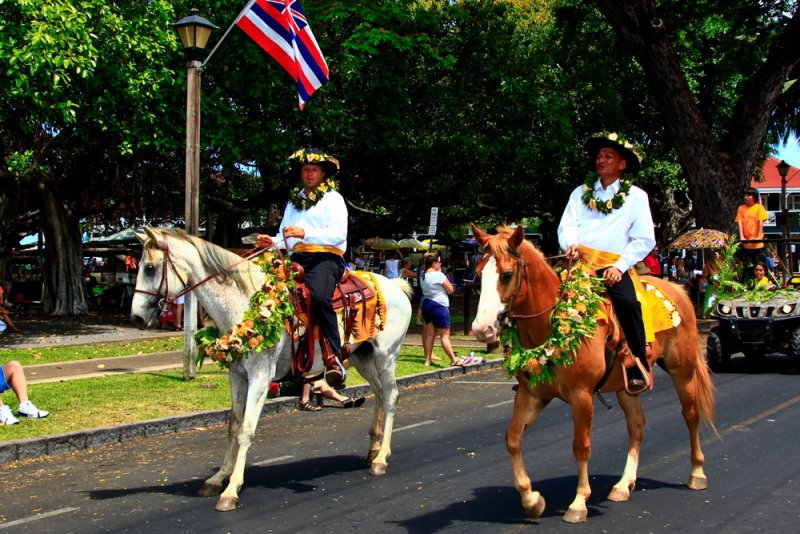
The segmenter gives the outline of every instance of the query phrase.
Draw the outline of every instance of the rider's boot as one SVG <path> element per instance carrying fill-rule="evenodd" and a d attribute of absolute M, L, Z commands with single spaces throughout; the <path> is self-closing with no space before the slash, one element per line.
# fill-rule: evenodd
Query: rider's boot
<path fill-rule="evenodd" d="M 346 371 L 339 358 L 332 350 L 327 340 L 323 338 L 321 340 L 321 344 L 324 364 L 326 369 L 325 374 L 325 380 L 333 389 L 345 382 L 346 378 Z"/>

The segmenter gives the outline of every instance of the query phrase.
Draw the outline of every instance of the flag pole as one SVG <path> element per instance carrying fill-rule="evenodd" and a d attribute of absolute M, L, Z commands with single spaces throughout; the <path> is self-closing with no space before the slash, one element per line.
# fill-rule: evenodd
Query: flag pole
<path fill-rule="evenodd" d="M 222 43 L 227 36 L 240 19 L 242 15 L 256 0 L 249 0 L 247 3 L 234 20 L 218 42 L 214 47 L 206 58 L 200 66 L 201 70 L 206 65 L 213 55 L 217 49 Z"/>

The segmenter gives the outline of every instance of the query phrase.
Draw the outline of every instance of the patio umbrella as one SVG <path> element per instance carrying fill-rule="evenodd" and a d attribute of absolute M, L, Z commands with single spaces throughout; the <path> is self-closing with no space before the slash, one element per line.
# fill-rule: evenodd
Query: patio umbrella
<path fill-rule="evenodd" d="M 421 241 L 421 249 L 426 250 L 438 250 L 445 249 L 446 246 L 438 244 L 438 240 L 434 239 L 426 239 Z"/>
<path fill-rule="evenodd" d="M 370 246 L 375 250 L 393 250 L 397 249 L 398 242 L 393 239 L 380 239 L 376 241 Z"/>
<path fill-rule="evenodd" d="M 405 238 L 397 241 L 397 248 L 421 248 L 424 246 L 422 242 L 414 238 Z"/>
<path fill-rule="evenodd" d="M 729 235 L 717 230 L 700 228 L 700 229 L 691 230 L 686 232 L 674 240 L 669 246 L 669 248 L 676 249 L 714 249 L 723 248 L 727 243 L 729 239 Z"/>

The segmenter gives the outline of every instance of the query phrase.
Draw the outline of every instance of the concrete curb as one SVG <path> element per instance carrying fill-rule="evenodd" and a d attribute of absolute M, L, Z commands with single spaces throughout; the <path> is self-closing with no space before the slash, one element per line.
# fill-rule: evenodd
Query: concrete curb
<path fill-rule="evenodd" d="M 230 409 L 202 412 L 197 412 L 110 427 L 102 427 L 56 435 L 0 443 L 0 465 L 19 460 L 23 460 L 125 442 L 142 438 L 164 435 L 199 428 L 227 424 L 229 416 Z M 472 364 L 462 367 L 450 367 L 402 377 L 397 379 L 398 387 L 404 389 L 470 373 L 501 367 L 503 359 L 495 359 L 478 364 Z M 262 416 L 289 412 L 297 409 L 297 397 L 280 397 L 267 400 L 262 411 Z M 370 385 L 359 385 L 346 388 L 342 391 L 343 395 L 354 397 L 372 394 Z"/>

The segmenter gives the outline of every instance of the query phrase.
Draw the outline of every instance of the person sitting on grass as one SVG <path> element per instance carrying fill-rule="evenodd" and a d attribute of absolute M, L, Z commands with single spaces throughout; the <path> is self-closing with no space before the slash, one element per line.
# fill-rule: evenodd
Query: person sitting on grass
<path fill-rule="evenodd" d="M 15 360 L 11 360 L 0 367 L 0 393 L 12 388 L 19 401 L 18 414 L 20 417 L 43 418 L 48 416 L 49 412 L 39 409 L 28 399 L 27 382 L 21 364 Z M 4 425 L 13 425 L 19 423 L 18 419 L 14 416 L 9 406 L 4 404 L 0 397 L 0 422 Z"/>

